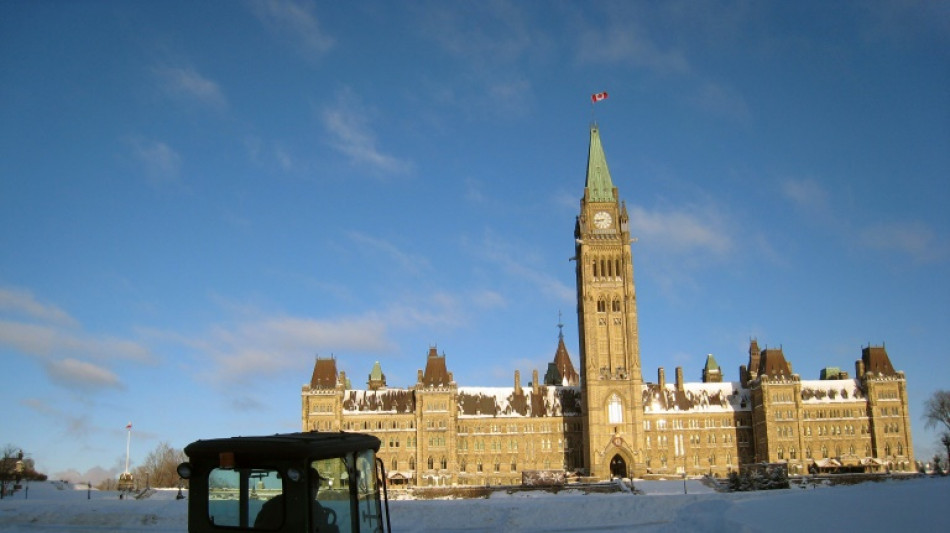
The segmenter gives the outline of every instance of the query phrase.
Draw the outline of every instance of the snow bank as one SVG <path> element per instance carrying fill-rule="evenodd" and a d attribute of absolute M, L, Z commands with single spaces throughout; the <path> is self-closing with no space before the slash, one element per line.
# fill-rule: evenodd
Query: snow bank
<path fill-rule="evenodd" d="M 566 490 L 558 494 L 532 493 L 532 497 L 511 497 L 502 493 L 488 499 L 390 502 L 393 530 L 398 533 L 518 531 L 529 533 L 577 531 L 745 531 L 793 532 L 838 530 L 843 531 L 938 530 L 940 509 L 950 488 L 950 478 L 923 478 L 903 481 L 868 482 L 860 485 L 725 494 L 712 492 L 694 479 L 687 482 L 688 495 L 682 494 L 682 481 L 655 482 L 635 481 L 635 488 L 647 494 L 586 494 Z M 118 500 L 118 493 L 54 488 L 50 483 L 31 485 L 28 501 L 22 493 L 0 502 L 0 533 L 71 531 L 76 533 L 114 531 L 167 533 L 187 531 L 185 500 L 174 500 L 177 491 L 160 491 L 147 500 Z"/>

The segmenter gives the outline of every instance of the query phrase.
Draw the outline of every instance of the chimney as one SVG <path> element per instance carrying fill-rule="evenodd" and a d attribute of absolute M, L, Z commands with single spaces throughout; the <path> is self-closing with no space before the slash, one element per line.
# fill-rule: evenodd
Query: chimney
<path fill-rule="evenodd" d="M 659 367 L 658 370 L 658 384 L 661 389 L 666 387 L 664 386 L 666 385 L 665 378 L 665 371 L 663 367 Z"/>
<path fill-rule="evenodd" d="M 417 375 L 417 383 L 420 384 L 423 382 L 423 370 L 419 369 Z"/>
<path fill-rule="evenodd" d="M 682 367 L 676 367 L 675 372 L 676 390 L 680 391 L 684 391 L 683 384 L 683 371 Z"/>
<path fill-rule="evenodd" d="M 858 359 L 855 363 L 856 378 L 863 379 L 865 374 L 865 367 L 863 359 Z"/>
<path fill-rule="evenodd" d="M 534 369 L 532 375 L 532 380 L 533 392 L 537 395 L 540 391 L 538 369 Z"/>
<path fill-rule="evenodd" d="M 520 371 L 515 369 L 514 374 L 514 391 L 517 396 L 523 394 L 520 382 Z"/>

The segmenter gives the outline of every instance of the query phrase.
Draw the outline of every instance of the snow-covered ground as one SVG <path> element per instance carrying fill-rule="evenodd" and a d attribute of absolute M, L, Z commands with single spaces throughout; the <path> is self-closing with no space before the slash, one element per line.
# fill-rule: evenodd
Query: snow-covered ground
<path fill-rule="evenodd" d="M 497 492 L 489 499 L 425 501 L 398 500 L 390 502 L 393 532 L 487 532 L 508 531 L 529 532 L 636 531 L 718 531 L 741 532 L 764 531 L 894 531 L 939 530 L 945 502 L 950 494 L 950 477 L 863 483 L 859 485 L 726 494 L 713 492 L 697 481 L 689 481 L 685 496 L 682 482 L 636 482 L 636 488 L 647 494 L 584 494 L 566 490 L 558 494 Z M 26 500 L 22 492 L 0 502 L 0 532 L 186 532 L 186 503 L 175 499 L 176 491 L 159 491 L 146 500 L 119 500 L 116 493 L 92 491 L 47 483 L 33 483 Z"/>

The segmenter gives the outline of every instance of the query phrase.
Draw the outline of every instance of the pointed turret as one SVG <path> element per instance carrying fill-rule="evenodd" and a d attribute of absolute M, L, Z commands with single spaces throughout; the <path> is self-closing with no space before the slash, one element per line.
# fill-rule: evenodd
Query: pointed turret
<path fill-rule="evenodd" d="M 862 361 L 864 368 L 864 372 L 868 372 L 880 376 L 896 376 L 897 374 L 892 365 L 884 346 L 870 346 L 862 348 Z M 864 378 L 863 374 L 857 377 Z"/>
<path fill-rule="evenodd" d="M 445 355 L 438 355 L 437 347 L 430 347 L 427 359 L 425 372 L 420 372 L 419 381 L 419 385 L 427 387 L 444 387 L 454 385 L 452 373 L 447 370 Z"/>
<path fill-rule="evenodd" d="M 720 368 L 713 355 L 708 353 L 705 366 L 702 373 L 702 381 L 705 383 L 722 383 L 722 373 Z"/>
<path fill-rule="evenodd" d="M 334 358 L 324 359 L 317 356 L 315 363 L 310 383 L 310 389 L 334 389 L 338 384 L 336 362 Z"/>
<path fill-rule="evenodd" d="M 577 386 L 579 383 L 579 376 L 572 363 L 568 352 L 564 343 L 563 334 L 563 324 L 557 324 L 560 330 L 558 345 L 553 362 L 549 363 L 547 371 L 544 377 L 544 384 L 555 386 Z"/>
<path fill-rule="evenodd" d="M 370 390 L 386 389 L 386 380 L 385 376 L 382 372 L 380 363 L 376 360 L 369 375 L 367 385 Z"/>
<path fill-rule="evenodd" d="M 599 134 L 599 130 L 596 124 L 592 124 L 590 130 L 590 141 L 587 174 L 585 186 L 589 201 L 596 202 L 612 202 L 616 200 L 615 189 L 612 182 Z"/>

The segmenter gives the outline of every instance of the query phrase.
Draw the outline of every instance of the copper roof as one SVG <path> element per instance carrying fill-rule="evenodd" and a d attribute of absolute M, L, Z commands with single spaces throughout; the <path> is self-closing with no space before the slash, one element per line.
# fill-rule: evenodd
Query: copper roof
<path fill-rule="evenodd" d="M 865 372 L 871 372 L 885 376 L 894 376 L 897 374 L 892 365 L 885 349 L 883 346 L 875 347 L 868 346 L 862 349 L 862 359 L 865 368 Z"/>
<path fill-rule="evenodd" d="M 337 381 L 337 375 L 336 362 L 334 358 L 324 359 L 317 357 L 314 368 L 310 384 L 310 389 L 331 389 L 336 387 Z"/>
<path fill-rule="evenodd" d="M 430 347 L 422 382 L 427 387 L 438 387 L 451 385 L 451 376 L 447 369 L 445 355 L 439 356 L 435 347 Z"/>
<path fill-rule="evenodd" d="M 553 362 L 549 364 L 544 380 L 544 385 L 556 385 L 575 386 L 579 384 L 579 376 L 572 363 L 570 357 L 563 340 L 563 336 L 559 336 L 559 341 Z"/>
<path fill-rule="evenodd" d="M 792 373 L 789 365 L 785 358 L 781 348 L 767 348 L 761 352 L 761 356 L 759 372 L 760 375 L 767 375 L 771 377 L 791 377 Z"/>

